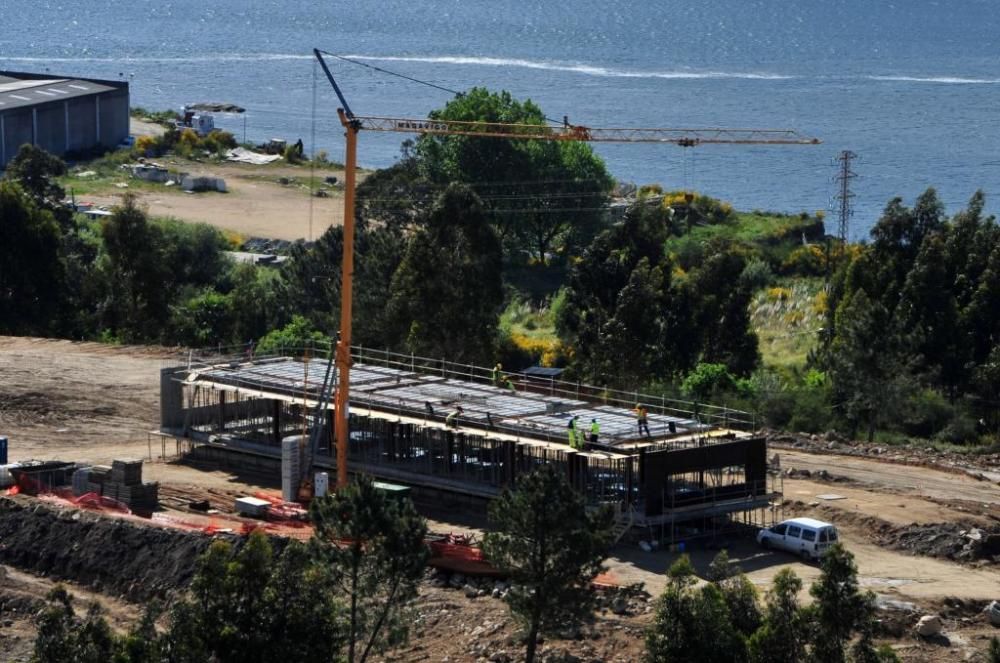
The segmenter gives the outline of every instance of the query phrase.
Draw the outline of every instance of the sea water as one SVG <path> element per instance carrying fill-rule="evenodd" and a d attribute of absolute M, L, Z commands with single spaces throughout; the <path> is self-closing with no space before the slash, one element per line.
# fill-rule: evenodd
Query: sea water
<path fill-rule="evenodd" d="M 153 109 L 178 108 L 185 103 L 214 101 L 246 106 L 246 116 L 219 117 L 218 123 L 242 137 L 258 142 L 277 136 L 342 159 L 343 140 L 336 114 L 338 101 L 310 55 L 313 46 L 458 91 L 480 84 L 538 102 L 548 116 L 594 127 L 736 127 L 793 128 L 823 141 L 822 146 L 746 146 L 594 145 L 618 180 L 697 190 L 732 201 L 738 208 L 796 211 L 836 210 L 836 156 L 843 150 L 856 151 L 852 236 L 862 239 L 888 200 L 898 195 L 909 201 L 928 186 L 936 187 L 950 212 L 959 209 L 977 188 L 987 192 L 989 209 L 1000 209 L 1000 156 L 997 117 L 1000 101 L 1000 23 L 995 0 L 934 1 L 930 0 L 627 0 L 559 2 L 500 0 L 319 2 L 314 0 L 75 0 L 0 0 L 0 69 L 131 80 L 133 103 Z M 355 114 L 419 117 L 447 102 L 451 94 L 336 60 L 332 67 Z M 404 134 L 363 134 L 358 159 L 369 167 L 388 166 L 397 159 Z"/>

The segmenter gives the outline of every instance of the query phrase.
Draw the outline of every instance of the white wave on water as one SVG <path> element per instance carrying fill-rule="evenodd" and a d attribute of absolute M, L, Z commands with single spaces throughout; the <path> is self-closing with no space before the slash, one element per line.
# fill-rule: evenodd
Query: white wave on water
<path fill-rule="evenodd" d="M 996 84 L 1000 83 L 1000 79 L 967 78 L 965 77 L 949 77 L 945 76 L 939 77 L 899 76 L 865 76 L 869 80 L 893 82 L 937 83 L 938 84 Z"/>
<path fill-rule="evenodd" d="M 783 80 L 793 78 L 793 76 L 766 73 L 709 71 L 648 71 L 612 68 L 578 63 L 550 62 L 512 58 L 481 57 L 475 56 L 386 56 L 348 55 L 344 56 L 359 60 L 392 62 L 405 62 L 502 67 L 512 67 L 577 73 L 594 76 L 633 78 L 693 79 L 741 79 L 764 80 Z"/>
<path fill-rule="evenodd" d="M 173 56 L 163 57 L 151 56 L 133 57 L 129 56 L 115 57 L 94 57 L 85 55 L 74 57 L 6 57 L 0 56 L 0 62 L 8 61 L 14 62 L 61 63 L 116 63 L 121 64 L 138 63 L 149 64 L 232 62 L 275 61 L 288 60 L 312 60 L 314 55 L 296 54 L 289 54 L 263 53 L 261 54 L 210 54 L 190 56 Z"/>
<path fill-rule="evenodd" d="M 675 70 L 662 71 L 608 67 L 584 63 L 478 56 L 422 56 L 350 54 L 343 57 L 361 61 L 438 64 L 464 66 L 507 67 L 573 73 L 599 77 L 665 79 L 699 79 L 788 80 L 808 77 L 762 72 L 751 72 Z M 108 57 L 83 55 L 74 57 L 0 57 L 0 62 L 51 63 L 164 64 L 232 62 L 291 61 L 312 60 L 312 54 L 278 53 L 219 53 L 171 56 Z M 982 78 L 954 76 L 863 75 L 857 79 L 882 82 L 945 84 L 1000 84 L 1000 78 Z"/>
<path fill-rule="evenodd" d="M 343 56 L 364 61 L 399 62 L 497 67 L 509 67 L 566 72 L 594 76 L 628 78 L 786 80 L 795 77 L 770 73 L 678 70 L 674 71 L 650 71 L 614 68 L 582 63 L 551 62 L 512 58 L 465 56 L 420 56 L 364 55 L 355 54 Z M 119 64 L 140 63 L 149 63 L 153 64 L 301 60 L 311 60 L 313 55 L 272 53 L 252 54 L 212 54 L 187 56 L 96 57 L 83 55 L 78 57 L 0 57 L 0 61 L 52 63 L 115 63 Z"/>

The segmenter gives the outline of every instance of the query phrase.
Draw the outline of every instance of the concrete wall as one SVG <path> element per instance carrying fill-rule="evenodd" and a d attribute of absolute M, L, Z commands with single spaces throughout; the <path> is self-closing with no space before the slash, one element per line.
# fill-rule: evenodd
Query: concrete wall
<path fill-rule="evenodd" d="M 183 406 L 183 387 L 182 382 L 187 374 L 187 367 L 181 366 L 161 369 L 160 384 L 160 429 L 166 431 L 178 431 L 183 428 L 185 421 L 185 414 Z"/>

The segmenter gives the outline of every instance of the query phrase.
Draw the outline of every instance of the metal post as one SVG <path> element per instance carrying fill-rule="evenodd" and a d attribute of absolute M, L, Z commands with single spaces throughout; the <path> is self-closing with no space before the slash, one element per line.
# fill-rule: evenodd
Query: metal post
<path fill-rule="evenodd" d="M 354 253 L 354 213 L 358 124 L 347 116 L 343 109 L 338 109 L 338 114 L 345 129 L 346 147 L 344 201 L 344 241 L 342 262 L 341 313 L 340 338 L 338 339 L 336 365 L 339 372 L 339 380 L 335 406 L 337 445 L 336 455 L 337 487 L 342 489 L 348 482 L 347 464 L 349 433 L 348 427 L 349 423 L 348 413 L 349 401 L 351 354 L 353 265 Z"/>

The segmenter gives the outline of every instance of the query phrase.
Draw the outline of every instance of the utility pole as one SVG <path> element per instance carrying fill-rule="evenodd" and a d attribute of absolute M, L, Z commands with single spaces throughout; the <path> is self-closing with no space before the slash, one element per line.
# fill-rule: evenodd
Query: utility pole
<path fill-rule="evenodd" d="M 839 191 L 836 198 L 839 202 L 839 220 L 838 235 L 843 247 L 847 244 L 849 232 L 849 221 L 853 213 L 853 206 L 852 201 L 855 196 L 850 189 L 850 181 L 858 176 L 851 169 L 851 161 L 857 157 L 855 153 L 845 149 L 836 159 L 841 164 L 837 179 L 839 186 Z"/>

